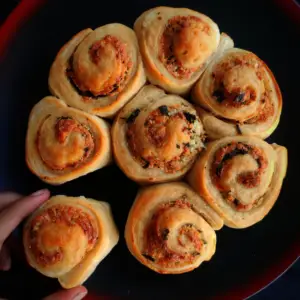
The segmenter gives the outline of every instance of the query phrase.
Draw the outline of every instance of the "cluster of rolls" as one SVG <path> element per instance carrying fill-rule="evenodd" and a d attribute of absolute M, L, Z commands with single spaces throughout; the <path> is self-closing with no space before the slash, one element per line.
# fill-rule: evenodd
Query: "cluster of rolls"
<path fill-rule="evenodd" d="M 287 167 L 287 151 L 285 147 L 263 141 L 278 127 L 282 107 L 282 97 L 274 76 L 265 63 L 252 52 L 234 47 L 233 41 L 226 33 L 220 33 L 218 26 L 209 17 L 186 8 L 156 7 L 145 12 L 135 21 L 134 30 L 120 24 L 109 24 L 93 30 L 86 29 L 78 33 L 59 51 L 50 69 L 49 86 L 52 96 L 46 97 L 36 104 L 30 115 L 26 143 L 26 159 L 29 169 L 44 181 L 51 184 L 61 184 L 104 167 L 114 159 L 122 171 L 131 179 L 143 185 L 154 184 L 140 189 L 129 213 L 125 231 L 126 242 L 131 253 L 143 264 L 159 273 L 182 273 L 192 270 L 212 257 L 216 248 L 216 232 L 224 225 L 235 228 L 245 228 L 257 223 L 268 213 L 278 198 Z M 65 288 L 82 283 L 117 242 L 118 235 L 107 204 L 87 199 L 59 196 L 51 199 L 30 218 L 25 228 L 24 241 L 27 256 L 31 265 L 47 276 L 57 277 Z M 108 120 L 101 118 L 113 119 L 112 129 Z M 186 183 L 178 182 L 184 178 Z"/>

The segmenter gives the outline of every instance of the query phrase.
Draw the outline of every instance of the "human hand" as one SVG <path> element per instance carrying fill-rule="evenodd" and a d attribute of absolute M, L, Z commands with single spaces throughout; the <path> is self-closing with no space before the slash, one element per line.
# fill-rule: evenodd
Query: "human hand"
<path fill-rule="evenodd" d="M 24 197 L 19 194 L 11 192 L 0 193 L 0 265 L 0 270 L 5 271 L 9 270 L 11 266 L 11 258 L 9 253 L 8 248 L 5 242 L 14 229 L 19 225 L 22 220 L 37 208 L 44 202 L 49 199 L 50 193 L 48 190 L 40 190 L 28 196 Z M 72 289 L 66 290 L 62 290 L 43 299 L 45 300 L 80 300 L 87 294 L 87 290 L 83 286 L 79 286 Z"/>

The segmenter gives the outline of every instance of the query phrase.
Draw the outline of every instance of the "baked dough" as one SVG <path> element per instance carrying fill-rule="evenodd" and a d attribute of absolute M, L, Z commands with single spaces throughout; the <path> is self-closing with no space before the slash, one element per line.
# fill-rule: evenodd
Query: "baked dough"
<path fill-rule="evenodd" d="M 64 102 L 52 96 L 49 96 L 44 98 L 34 106 L 30 114 L 26 142 L 26 161 L 30 170 L 44 181 L 51 184 L 61 184 L 101 168 L 111 162 L 112 157 L 110 131 L 110 127 L 107 122 L 97 117 L 76 109 L 68 107 Z"/>
<path fill-rule="evenodd" d="M 25 250 L 27 260 L 31 266 L 41 273 L 49 277 L 57 278 L 62 286 L 68 289 L 82 284 L 94 271 L 97 266 L 109 253 L 118 242 L 119 236 L 117 229 L 114 223 L 109 204 L 84 197 L 70 197 L 59 195 L 51 198 L 33 213 L 26 223 L 24 228 L 23 239 Z"/>
<path fill-rule="evenodd" d="M 207 205 L 197 194 L 193 192 L 189 186 L 184 183 L 175 182 L 155 185 L 140 190 L 134 202 L 129 214 L 125 230 L 125 237 L 128 248 L 134 257 L 143 264 L 156 272 L 166 274 L 176 274 L 188 272 L 196 268 L 204 261 L 209 261 L 215 252 L 216 242 L 216 235 L 214 230 L 218 230 L 223 226 L 223 222 L 216 212 Z"/>
<path fill-rule="evenodd" d="M 182 95 L 187 94 L 192 86 L 200 76 L 211 59 L 217 50 L 220 43 L 221 37 L 218 26 L 210 18 L 205 15 L 186 8 L 156 7 L 145 12 L 137 19 L 134 25 L 134 29 L 137 35 L 143 60 L 145 65 L 147 76 L 150 82 L 163 88 L 168 92 Z M 228 36 L 222 35 L 224 39 Z"/>
<path fill-rule="evenodd" d="M 218 139 L 226 136 L 243 135 L 248 135 L 255 136 L 265 139 L 275 130 L 278 125 L 282 108 L 282 98 L 280 90 L 274 76 L 265 63 L 254 54 L 248 51 L 236 48 L 231 48 L 214 57 L 213 61 L 209 65 L 198 82 L 195 84 L 192 95 L 194 102 L 203 107 L 197 110 L 204 124 L 204 127 L 210 139 Z"/>
<path fill-rule="evenodd" d="M 187 177 L 189 183 L 198 194 L 202 196 L 223 219 L 227 226 L 235 228 L 243 228 L 248 227 L 262 220 L 268 213 L 278 198 L 287 167 L 287 148 L 274 144 L 271 145 L 259 138 L 247 136 L 236 136 L 234 137 L 228 137 L 209 143 L 205 152 L 196 162 Z"/>
<path fill-rule="evenodd" d="M 115 120 L 112 129 L 113 150 L 116 162 L 126 175 L 131 179 L 141 183 L 150 183 L 171 181 L 182 177 L 191 167 L 197 155 L 203 148 L 204 133 L 201 122 L 195 110 L 191 104 L 179 96 L 173 95 L 166 95 L 164 91 L 152 85 L 147 85 L 123 108 Z"/>
<path fill-rule="evenodd" d="M 146 79 L 136 37 L 133 30 L 121 24 L 114 23 L 103 26 L 94 30 L 90 29 L 83 30 L 77 34 L 67 43 L 62 48 L 57 55 L 52 65 L 49 76 L 49 86 L 51 93 L 65 101 L 68 105 L 102 117 L 111 117 L 127 102 L 133 97 L 144 84 Z"/>

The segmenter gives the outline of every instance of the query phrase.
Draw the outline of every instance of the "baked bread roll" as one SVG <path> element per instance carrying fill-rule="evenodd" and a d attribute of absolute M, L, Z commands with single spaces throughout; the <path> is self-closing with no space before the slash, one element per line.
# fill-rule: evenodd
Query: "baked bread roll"
<path fill-rule="evenodd" d="M 143 264 L 156 272 L 166 274 L 176 274 L 188 272 L 196 268 L 204 261 L 209 261 L 215 252 L 216 244 L 216 235 L 214 230 L 220 229 L 223 225 L 222 219 L 197 195 L 184 183 L 175 182 L 170 183 L 155 185 L 140 190 L 134 202 L 129 214 L 125 230 L 125 238 L 128 247 L 133 256 Z"/>
<path fill-rule="evenodd" d="M 274 144 L 271 145 L 259 138 L 247 136 L 237 136 L 235 137 L 228 137 L 209 143 L 207 149 L 199 159 L 198 159 L 187 177 L 189 183 L 211 206 L 223 218 L 226 225 L 235 228 L 243 228 L 251 226 L 264 218 L 273 206 L 279 195 L 286 172 L 287 166 L 287 148 Z"/>
<path fill-rule="evenodd" d="M 89 29 L 83 30 L 77 34 L 67 43 L 62 48 L 57 55 L 50 70 L 49 79 L 49 86 L 51 93 L 65 101 L 68 105 L 102 117 L 109 117 L 114 115 L 129 99 L 133 97 L 144 84 L 146 79 L 139 51 L 137 39 L 133 30 L 121 24 L 109 24 L 93 30 Z"/>
<path fill-rule="evenodd" d="M 68 107 L 64 102 L 52 96 L 49 96 L 44 98 L 34 106 L 30 114 L 26 142 L 26 161 L 30 170 L 41 179 L 46 182 L 52 184 L 61 184 L 106 166 L 111 161 L 112 157 L 110 131 L 110 127 L 107 122 L 97 117 L 76 109 Z"/>
<path fill-rule="evenodd" d="M 114 122 L 112 129 L 113 150 L 116 162 L 126 175 L 131 179 L 141 183 L 150 183 L 171 181 L 182 177 L 191 167 L 197 155 L 203 148 L 204 130 L 203 132 L 202 124 L 193 107 L 190 103 L 178 96 L 174 95 L 166 95 L 164 91 L 152 85 L 149 85 L 142 88 L 140 92 L 121 110 Z"/>
<path fill-rule="evenodd" d="M 156 7 L 145 12 L 137 19 L 134 25 L 134 29 L 137 35 L 143 60 L 145 65 L 147 76 L 150 82 L 163 88 L 168 92 L 182 95 L 187 94 L 191 87 L 200 76 L 218 48 L 220 41 L 220 34 L 218 26 L 208 16 L 186 8 Z M 227 37 L 224 34 L 223 38 Z"/>
<path fill-rule="evenodd" d="M 119 238 L 118 232 L 114 223 L 109 204 L 84 197 L 69 197 L 60 195 L 52 197 L 32 214 L 24 226 L 23 239 L 26 257 L 30 265 L 45 276 L 57 278 L 62 286 L 68 289 L 82 284 L 94 271 L 97 266 L 109 253 L 117 243 Z"/>
<path fill-rule="evenodd" d="M 194 102 L 202 106 L 204 109 L 199 108 L 198 112 L 204 124 L 204 127 L 210 139 L 218 139 L 226 136 L 243 135 L 257 136 L 263 139 L 267 138 L 276 128 L 279 122 L 282 106 L 282 100 L 281 93 L 275 78 L 267 65 L 254 54 L 248 51 L 235 48 L 227 50 L 214 58 L 205 71 L 199 81 L 195 84 L 192 95 Z"/>

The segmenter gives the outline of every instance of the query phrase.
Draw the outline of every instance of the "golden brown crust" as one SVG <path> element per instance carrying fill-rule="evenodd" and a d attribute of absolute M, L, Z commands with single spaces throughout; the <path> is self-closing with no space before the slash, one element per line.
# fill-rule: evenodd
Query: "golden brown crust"
<path fill-rule="evenodd" d="M 47 276 L 57 278 L 62 286 L 68 289 L 82 284 L 93 272 L 97 266 L 105 257 L 117 243 L 119 238 L 118 232 L 115 226 L 108 203 L 98 201 L 81 197 L 69 197 L 60 195 L 51 198 L 33 213 L 24 226 L 23 241 L 27 260 L 31 266 L 41 273 Z"/>
<path fill-rule="evenodd" d="M 153 84 L 157 85 L 172 93 L 182 95 L 187 94 L 191 87 L 200 76 L 211 59 L 217 50 L 220 42 L 220 33 L 217 25 L 208 17 L 195 11 L 185 8 L 157 7 L 144 12 L 137 20 L 133 26 L 138 38 L 141 52 L 149 81 Z"/>
<path fill-rule="evenodd" d="M 141 183 L 150 183 L 171 181 L 182 177 L 191 167 L 197 155 L 203 148 L 202 138 L 204 138 L 204 134 L 201 122 L 191 104 L 177 95 L 166 95 L 163 90 L 151 85 L 142 88 L 140 92 L 124 107 L 115 119 L 112 129 L 113 150 L 116 161 L 125 174 L 131 179 Z"/>
<path fill-rule="evenodd" d="M 279 87 L 273 74 L 266 64 L 254 54 L 248 51 L 236 48 L 232 48 L 215 57 L 203 74 L 199 81 L 195 84 L 192 95 L 194 102 L 202 106 L 198 111 L 201 118 L 205 119 L 204 126 L 210 139 L 214 139 L 241 134 L 246 135 L 256 136 L 264 139 L 271 135 L 278 125 L 282 108 L 282 97 Z"/>
<path fill-rule="evenodd" d="M 144 84 L 146 79 L 136 37 L 133 30 L 121 24 L 114 23 L 103 26 L 94 30 L 88 29 L 83 30 L 77 34 L 67 43 L 62 48 L 58 53 L 51 67 L 49 77 L 49 86 L 51 93 L 65 101 L 68 105 L 102 117 L 110 117 L 116 114 L 119 109 L 135 95 Z"/>
<path fill-rule="evenodd" d="M 271 145 L 255 137 L 237 136 L 235 137 L 228 137 L 209 143 L 206 151 L 197 161 L 187 176 L 187 180 L 194 190 L 206 200 L 224 220 L 225 224 L 230 227 L 237 228 L 243 228 L 248 227 L 262 220 L 268 213 L 278 198 L 287 167 L 287 148 L 276 145 Z"/>
<path fill-rule="evenodd" d="M 210 260 L 215 251 L 216 239 L 216 235 L 214 230 L 220 229 L 223 225 L 222 219 L 198 196 L 184 183 L 175 182 L 170 183 L 155 185 L 140 190 L 130 211 L 127 221 L 125 231 L 125 237 L 127 245 L 130 251 L 142 264 L 159 273 L 166 274 L 178 274 L 190 271 L 196 268 L 204 261 Z"/>
<path fill-rule="evenodd" d="M 30 114 L 27 132 L 26 143 L 26 161 L 30 170 L 44 181 L 51 184 L 61 184 L 101 168 L 109 164 L 112 158 L 110 127 L 107 122 L 97 117 L 76 109 L 68 107 L 64 102 L 52 96 L 47 96 L 35 105 Z"/>

